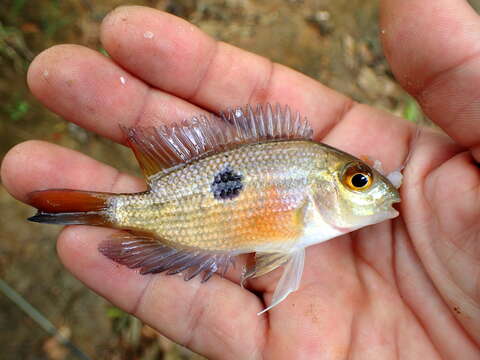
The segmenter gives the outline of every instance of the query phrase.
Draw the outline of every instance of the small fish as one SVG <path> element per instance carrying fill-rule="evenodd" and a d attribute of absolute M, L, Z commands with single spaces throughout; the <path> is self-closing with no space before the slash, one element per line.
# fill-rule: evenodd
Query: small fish
<path fill-rule="evenodd" d="M 124 230 L 101 243 L 98 250 L 109 258 L 130 268 L 138 268 L 141 274 L 165 272 L 169 274 L 183 273 L 186 281 L 198 275 L 206 282 L 215 272 L 223 276 L 237 255 L 255 252 L 255 261 L 244 270 L 242 281 L 263 275 L 281 266 L 285 266 L 267 311 L 298 289 L 304 265 L 305 248 L 363 227 L 396 217 L 398 213 L 391 205 L 400 201 L 398 190 L 381 173 L 355 157 L 330 146 L 312 141 L 313 131 L 305 118 L 285 107 L 259 106 L 255 108 L 248 106 L 227 111 L 220 118 L 203 116 L 169 127 L 124 129 L 130 146 L 143 170 L 148 184 L 148 190 L 140 193 L 122 194 L 101 193 L 61 189 L 38 191 L 29 194 L 29 203 L 39 211 L 28 220 L 42 223 L 61 224 L 85 224 L 111 227 Z"/>

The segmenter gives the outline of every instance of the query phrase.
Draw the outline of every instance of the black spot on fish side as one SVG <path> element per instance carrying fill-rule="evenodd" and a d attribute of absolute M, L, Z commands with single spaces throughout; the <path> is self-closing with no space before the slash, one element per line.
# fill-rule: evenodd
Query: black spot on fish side
<path fill-rule="evenodd" d="M 242 181 L 243 177 L 241 174 L 237 173 L 229 166 L 227 166 L 216 174 L 213 181 L 211 185 L 211 190 L 213 194 L 215 199 L 219 200 L 223 200 L 232 199 L 238 196 L 243 188 L 243 184 Z"/>

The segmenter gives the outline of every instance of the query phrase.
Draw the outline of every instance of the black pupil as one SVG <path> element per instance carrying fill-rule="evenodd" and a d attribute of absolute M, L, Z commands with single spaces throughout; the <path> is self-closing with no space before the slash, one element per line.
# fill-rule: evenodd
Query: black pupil
<path fill-rule="evenodd" d="M 351 182 L 353 186 L 357 188 L 361 188 L 365 187 L 368 183 L 368 179 L 366 175 L 359 173 L 357 173 L 351 178 Z"/>

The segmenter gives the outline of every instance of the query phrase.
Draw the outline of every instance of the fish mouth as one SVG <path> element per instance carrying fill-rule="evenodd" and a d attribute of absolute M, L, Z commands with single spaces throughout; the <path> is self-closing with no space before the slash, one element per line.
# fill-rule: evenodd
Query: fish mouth
<path fill-rule="evenodd" d="M 385 212 L 388 214 L 389 218 L 394 218 L 398 216 L 399 214 L 399 212 L 393 205 L 401 202 L 401 200 L 399 196 L 396 196 L 395 198 L 389 201 L 385 208 Z"/>
<path fill-rule="evenodd" d="M 401 202 L 400 196 L 399 196 L 398 192 L 394 193 L 393 193 L 391 197 L 387 198 L 383 203 L 380 208 L 381 213 L 385 216 L 386 219 L 389 219 L 397 217 L 399 215 L 399 211 L 394 207 L 394 204 L 397 204 Z"/>
<path fill-rule="evenodd" d="M 390 219 L 399 216 L 399 211 L 392 207 L 390 207 L 387 211 L 387 213 Z"/>

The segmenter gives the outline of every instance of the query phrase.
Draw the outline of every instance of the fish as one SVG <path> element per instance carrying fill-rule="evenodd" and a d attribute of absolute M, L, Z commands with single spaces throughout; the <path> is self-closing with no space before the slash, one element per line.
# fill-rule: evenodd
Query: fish
<path fill-rule="evenodd" d="M 109 259 L 145 274 L 165 273 L 170 275 L 182 273 L 185 282 L 199 276 L 204 283 L 215 274 L 224 276 L 240 254 L 253 254 L 254 259 L 242 270 L 241 286 L 248 280 L 261 276 L 283 266 L 283 274 L 278 282 L 270 304 L 260 314 L 271 309 L 299 288 L 305 261 L 305 248 L 334 238 L 366 226 L 394 218 L 400 214 L 392 205 L 401 201 L 399 191 L 382 173 L 356 157 L 326 144 L 313 141 L 313 131 L 307 119 L 287 106 L 262 104 L 255 106 L 248 105 L 226 110 L 218 116 L 200 116 L 167 126 L 122 128 L 145 176 L 148 189 L 142 192 L 117 194 L 63 189 L 39 190 L 29 194 L 28 201 L 38 212 L 27 220 L 35 222 L 65 225 L 83 224 L 109 227 L 121 230 L 100 243 L 98 250 Z"/>

